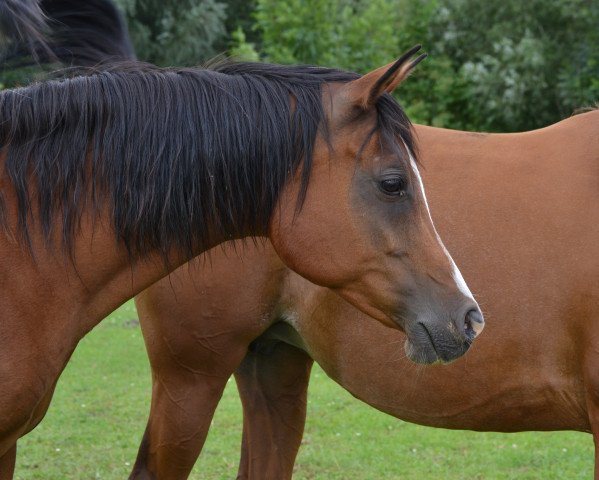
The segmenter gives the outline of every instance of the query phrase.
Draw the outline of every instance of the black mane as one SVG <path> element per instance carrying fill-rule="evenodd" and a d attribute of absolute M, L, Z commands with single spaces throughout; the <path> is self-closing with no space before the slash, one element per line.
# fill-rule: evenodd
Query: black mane
<path fill-rule="evenodd" d="M 311 167 L 314 140 L 324 121 L 321 91 L 324 82 L 347 82 L 357 78 L 357 74 L 327 68 L 227 62 L 207 69 L 165 69 L 134 63 L 65 80 L 54 80 L 0 93 L 0 153 L 6 154 L 4 170 L 15 189 L 18 201 L 19 228 L 24 242 L 29 243 L 28 227 L 34 202 L 45 237 L 50 240 L 54 228 L 61 228 L 65 249 L 70 252 L 84 205 L 110 210 L 116 233 L 135 257 L 156 249 L 165 253 L 175 246 L 191 256 L 195 246 L 208 246 L 210 233 L 224 239 L 266 232 L 278 195 L 288 178 L 301 166 L 305 193 Z M 397 135 L 414 151 L 409 121 L 399 106 L 388 94 L 378 101 L 378 129 L 384 141 L 397 142 Z M 0 221 L 5 223 L 5 202 L 0 198 Z"/>

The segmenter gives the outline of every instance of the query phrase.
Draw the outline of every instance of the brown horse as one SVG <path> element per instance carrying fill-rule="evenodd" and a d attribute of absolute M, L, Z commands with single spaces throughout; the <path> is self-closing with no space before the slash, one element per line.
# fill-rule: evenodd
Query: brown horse
<path fill-rule="evenodd" d="M 477 306 L 433 227 L 413 153 L 415 149 L 408 118 L 389 94 L 423 57 L 413 58 L 415 47 L 394 63 L 361 77 L 352 73 L 317 67 L 227 63 L 208 69 L 166 70 L 134 63 L 59 81 L 51 81 L 0 93 L 0 311 L 0 478 L 12 478 L 17 439 L 35 427 L 46 412 L 57 380 L 79 340 L 110 311 L 192 257 L 229 239 L 266 235 L 285 264 L 310 280 L 331 288 L 366 313 L 386 324 L 407 331 L 406 351 L 419 362 L 449 361 L 463 354 L 484 324 Z"/>
<path fill-rule="evenodd" d="M 194 262 L 148 289 L 136 298 L 153 372 L 153 397 L 150 417 L 132 478 L 185 478 L 198 455 L 227 379 L 235 371 L 244 407 L 244 436 L 239 478 L 289 479 L 303 430 L 310 367 L 314 358 L 341 385 L 374 407 L 411 422 L 440 427 L 488 431 L 565 430 L 592 431 L 599 445 L 599 138 L 599 111 L 579 115 L 547 128 L 520 134 L 477 134 L 417 126 L 428 193 L 437 224 L 464 269 L 487 314 L 492 335 L 484 335 L 464 360 L 423 370 L 412 367 L 395 349 L 406 340 L 404 335 L 377 324 L 365 322 L 362 314 L 345 302 L 286 269 L 269 246 L 213 252 L 209 269 Z"/>

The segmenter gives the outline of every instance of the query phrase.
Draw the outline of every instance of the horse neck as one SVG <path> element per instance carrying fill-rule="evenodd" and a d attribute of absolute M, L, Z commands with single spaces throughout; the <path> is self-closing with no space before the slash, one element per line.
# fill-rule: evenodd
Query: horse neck
<path fill-rule="evenodd" d="M 79 227 L 70 253 L 65 252 L 60 232 L 55 232 L 50 240 L 44 238 L 39 224 L 33 220 L 30 224 L 31 248 L 26 247 L 18 235 L 16 227 L 16 212 L 14 208 L 8 210 L 7 228 L 0 233 L 0 277 L 6 280 L 0 283 L 5 287 L 0 295 L 0 302 L 17 302 L 23 305 L 19 310 L 21 316 L 30 317 L 34 315 L 41 329 L 62 331 L 70 340 L 78 341 L 104 317 L 124 302 L 169 273 L 189 259 L 187 253 L 173 247 L 166 255 L 158 251 L 152 251 L 133 259 L 123 242 L 117 241 L 110 216 L 107 212 L 92 212 L 88 209 L 84 209 Z M 201 252 L 198 244 L 193 252 Z"/>
<path fill-rule="evenodd" d="M 109 229 L 100 229 L 96 227 L 83 229 L 81 240 L 78 244 L 75 262 L 69 262 L 66 268 L 70 269 L 76 274 L 81 286 L 79 294 L 84 310 L 81 316 L 81 326 L 83 335 L 112 311 L 124 302 L 138 294 L 188 261 L 188 253 L 175 247 L 165 254 L 156 250 L 132 260 L 130 253 L 121 242 L 116 243 L 114 233 Z M 194 253 L 202 253 L 200 246 L 195 244 Z"/>
<path fill-rule="evenodd" d="M 129 102 L 122 101 L 124 86 L 144 84 L 136 79 L 145 78 L 159 93 L 164 88 L 175 96 L 185 83 L 181 78 L 166 83 L 150 73 L 116 79 L 106 73 L 98 76 L 80 77 L 62 82 L 46 82 L 17 92 L 11 90 L 0 93 L 0 116 L 6 120 L 0 130 L 0 140 L 6 153 L 2 159 L 7 180 L 17 191 L 21 225 L 25 224 L 33 197 L 37 197 L 43 225 L 60 226 L 68 238 L 92 189 L 95 203 L 109 204 L 118 236 L 126 240 L 134 254 L 147 254 L 151 249 L 186 248 L 189 257 L 223 241 L 265 233 L 280 190 L 286 182 L 294 148 L 284 128 L 275 138 L 275 147 L 262 135 L 268 128 L 255 128 L 256 119 L 247 115 L 243 108 L 228 109 L 237 103 L 207 87 L 213 84 L 198 77 L 197 85 L 208 91 L 189 100 L 182 98 L 173 104 L 163 101 L 156 106 L 136 89 Z M 91 87 L 110 86 L 122 94 L 109 101 Z M 63 122 L 60 113 L 65 107 L 68 111 Z M 48 105 L 35 99 L 48 99 Z M 206 118 L 211 112 L 217 120 Z M 191 246 L 189 239 L 200 244 Z"/>

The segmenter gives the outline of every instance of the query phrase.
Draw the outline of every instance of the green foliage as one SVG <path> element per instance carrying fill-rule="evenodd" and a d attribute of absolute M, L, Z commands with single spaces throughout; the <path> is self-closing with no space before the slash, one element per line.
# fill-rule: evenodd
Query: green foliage
<path fill-rule="evenodd" d="M 262 35 L 262 53 L 268 60 L 279 63 L 300 63 L 317 64 L 354 70 L 362 73 L 376 66 L 389 62 L 398 52 L 394 33 L 398 27 L 399 12 L 396 5 L 386 0 L 316 0 L 309 2 L 294 0 L 283 2 L 276 0 L 257 0 L 256 13 L 256 28 Z"/>
<path fill-rule="evenodd" d="M 401 12 L 401 22 L 396 34 L 397 44 L 397 51 L 401 51 L 416 43 L 421 43 L 429 56 L 414 72 L 411 79 L 404 82 L 397 93 L 405 108 L 413 121 L 441 127 L 456 126 L 466 93 L 464 81 L 455 71 L 455 67 L 450 57 L 440 52 L 436 52 L 437 41 L 431 31 L 431 24 L 443 7 L 443 0 L 400 0 L 398 7 Z"/>
<path fill-rule="evenodd" d="M 571 114 L 577 107 L 591 103 L 598 98 L 599 54 L 594 47 L 599 39 L 597 25 L 599 18 L 599 3 L 582 0 L 532 0 L 528 2 L 509 0 L 498 2 L 480 2 L 476 0 L 438 0 L 434 2 L 420 2 L 416 0 L 407 2 L 407 6 L 436 4 L 425 22 L 428 28 L 424 30 L 417 24 L 415 29 L 411 24 L 414 17 L 406 14 L 402 31 L 409 32 L 408 38 L 418 37 L 427 47 L 433 61 L 421 69 L 427 78 L 428 96 L 423 96 L 417 115 L 418 120 L 443 126 L 476 130 L 507 131 L 531 129 L 549 124 Z M 419 94 L 426 95 L 425 89 L 407 84 L 407 91 L 418 89 Z"/>
<path fill-rule="evenodd" d="M 241 26 L 236 29 L 231 35 L 232 37 L 232 46 L 229 52 L 230 56 L 236 59 L 246 61 L 259 61 L 259 55 L 256 50 L 254 44 L 246 40 L 246 36 Z"/>
<path fill-rule="evenodd" d="M 255 29 L 261 33 L 260 53 L 268 60 L 284 63 L 312 63 L 340 67 L 363 72 L 387 63 L 415 43 L 422 43 L 430 57 L 401 88 L 399 94 L 408 112 L 416 121 L 439 126 L 476 130 L 507 131 L 531 129 L 552 123 L 572 113 L 576 108 L 591 104 L 599 98 L 599 52 L 595 47 L 599 41 L 599 3 L 582 0 L 533 0 L 526 2 L 515 0 L 484 2 L 477 0 L 406 0 L 384 1 L 338 0 L 290 1 L 257 0 Z"/>
<path fill-rule="evenodd" d="M 0 70 L 0 91 L 4 88 L 11 88 L 25 86 L 34 81 L 42 80 L 47 77 L 48 71 L 52 68 L 57 68 L 59 65 L 48 65 L 43 67 L 33 66 L 29 66 L 12 69 L 4 69 Z"/>
<path fill-rule="evenodd" d="M 214 0 L 118 0 L 126 15 L 130 32 L 138 57 L 142 60 L 163 66 L 196 65 L 208 60 L 217 53 L 216 46 L 225 36 L 226 4 Z"/>
<path fill-rule="evenodd" d="M 190 0 L 116 0 L 125 13 L 139 59 L 162 65 L 197 65 L 226 50 L 238 58 L 286 63 L 309 63 L 343 68 L 363 73 L 390 62 L 406 49 L 419 42 L 430 56 L 398 90 L 397 95 L 414 121 L 450 128 L 495 131 L 515 131 L 541 127 L 568 116 L 578 108 L 595 105 L 599 96 L 599 3 L 586 0 L 508 0 L 483 2 L 477 0 Z M 36 77 L 32 71 L 5 72 L 0 72 L 0 83 L 9 86 L 24 84 Z"/>
<path fill-rule="evenodd" d="M 222 0 L 226 5 L 227 17 L 225 23 L 226 31 L 233 37 L 240 28 L 248 42 L 257 45 L 261 40 L 259 32 L 254 27 L 254 13 L 256 6 L 256 0 Z M 233 38 L 233 45 L 237 41 Z M 227 46 L 225 40 L 225 47 Z"/>

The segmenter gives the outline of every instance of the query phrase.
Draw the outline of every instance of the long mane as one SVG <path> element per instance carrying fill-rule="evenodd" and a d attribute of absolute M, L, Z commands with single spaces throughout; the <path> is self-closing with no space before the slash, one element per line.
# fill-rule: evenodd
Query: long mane
<path fill-rule="evenodd" d="M 61 228 L 64 248 L 71 250 L 84 206 L 110 211 L 118 241 L 123 240 L 134 257 L 157 249 L 165 253 L 175 246 L 191 256 L 195 246 L 207 246 L 212 234 L 224 239 L 265 232 L 279 194 L 286 181 L 301 167 L 304 193 L 307 187 L 317 131 L 327 132 L 322 100 L 322 84 L 329 82 L 347 82 L 358 77 L 354 73 L 319 67 L 225 62 L 207 69 L 163 69 L 134 62 L 68 79 L 45 82 L 0 93 L 0 156 L 5 155 L 4 170 L 18 198 L 18 223 L 23 242 L 30 243 L 31 208 L 35 205 L 44 236 L 49 240 L 55 228 Z M 414 151 L 409 121 L 397 103 L 388 95 L 378 102 L 378 130 L 391 142 L 399 136 Z M 6 223 L 5 195 L 0 201 L 0 221 Z"/>

